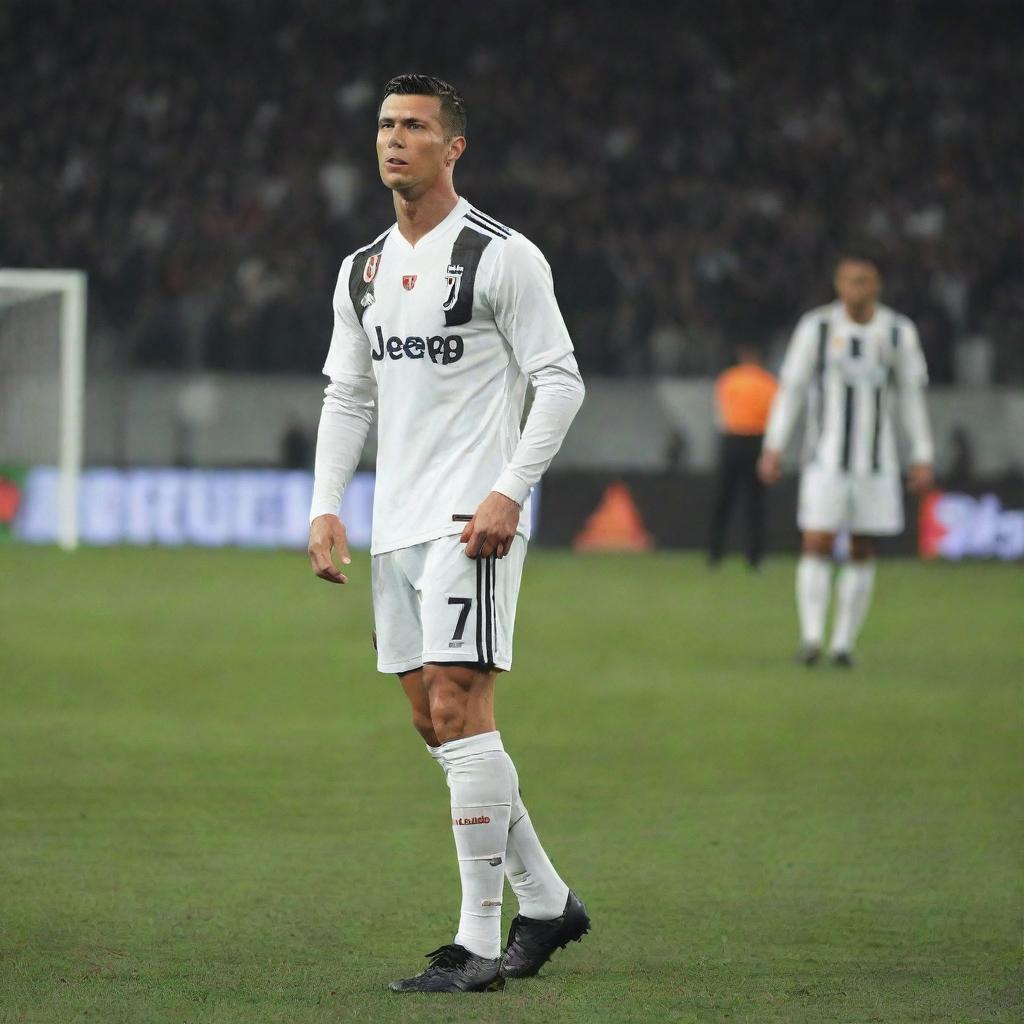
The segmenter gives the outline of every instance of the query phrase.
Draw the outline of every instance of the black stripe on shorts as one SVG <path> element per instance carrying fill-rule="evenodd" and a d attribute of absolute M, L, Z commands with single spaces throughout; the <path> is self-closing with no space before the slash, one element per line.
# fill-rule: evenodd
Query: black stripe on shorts
<path fill-rule="evenodd" d="M 496 570 L 498 562 L 497 555 L 493 555 L 492 560 L 491 597 L 493 613 L 493 646 L 496 651 L 497 645 L 497 616 L 496 593 Z"/>
<path fill-rule="evenodd" d="M 483 578 L 481 559 L 476 559 L 476 602 L 477 600 L 476 631 L 477 661 L 481 665 L 485 663 L 483 641 L 483 615 L 482 610 Z"/>
<path fill-rule="evenodd" d="M 484 560 L 485 586 L 485 637 L 487 660 L 487 664 L 493 664 L 493 630 L 492 583 L 494 555 Z"/>

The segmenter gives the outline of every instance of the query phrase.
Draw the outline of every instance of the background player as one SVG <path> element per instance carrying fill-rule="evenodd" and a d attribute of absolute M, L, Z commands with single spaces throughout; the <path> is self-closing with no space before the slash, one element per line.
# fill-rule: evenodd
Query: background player
<path fill-rule="evenodd" d="M 851 666 L 854 646 L 871 599 L 875 576 L 875 537 L 902 532 L 903 508 L 897 446 L 890 413 L 889 388 L 894 385 L 909 446 L 910 487 L 918 496 L 933 487 L 933 447 L 924 396 L 927 372 L 916 329 L 911 320 L 878 302 L 882 280 L 873 258 L 851 253 L 838 260 L 834 281 L 839 301 L 810 311 L 802 317 L 792 337 L 781 372 L 781 386 L 771 413 L 759 467 L 762 480 L 771 485 L 780 477 L 782 455 L 802 406 L 807 403 L 807 421 L 797 520 L 803 535 L 796 590 L 801 633 L 799 659 L 810 666 L 820 660 L 830 593 L 833 547 L 836 534 L 846 528 L 851 534 L 849 559 L 840 572 L 830 651 L 834 664 Z"/>
<path fill-rule="evenodd" d="M 746 555 L 750 568 L 758 569 L 763 555 L 764 541 L 764 492 L 756 470 L 766 425 L 777 389 L 775 377 L 763 368 L 760 350 L 750 344 L 737 347 L 736 365 L 723 372 L 716 381 L 715 394 L 717 419 L 722 431 L 715 502 L 712 514 L 709 548 L 709 564 L 716 567 L 723 555 L 728 524 L 737 500 L 742 492 L 745 502 L 747 536 Z"/>
<path fill-rule="evenodd" d="M 542 848 L 519 795 L 516 768 L 505 752 L 494 719 L 494 684 L 497 671 L 510 668 L 516 603 L 529 530 L 529 493 L 558 449 L 583 397 L 583 386 L 553 290 L 550 269 L 536 246 L 456 195 L 452 172 L 466 145 L 464 103 L 452 86 L 430 76 L 404 75 L 389 82 L 378 114 L 377 152 L 381 178 L 393 193 L 397 224 L 342 263 L 334 304 L 334 330 L 324 371 L 329 377 L 318 436 L 309 554 L 316 575 L 335 583 L 347 582 L 332 560 L 332 549 L 349 563 L 345 529 L 335 513 L 357 463 L 376 404 L 379 409 L 377 471 L 371 552 L 378 669 L 399 675 L 417 729 L 447 776 L 463 895 L 460 922 L 454 941 L 430 953 L 430 966 L 417 976 L 390 984 L 393 991 L 478 991 L 502 986 L 505 977 L 533 975 L 555 950 L 589 930 L 587 911 L 558 875 Z M 499 962 L 502 893 L 505 872 L 520 903 L 504 955 Z M 535 398 L 521 437 L 519 429 L 528 379 Z"/>

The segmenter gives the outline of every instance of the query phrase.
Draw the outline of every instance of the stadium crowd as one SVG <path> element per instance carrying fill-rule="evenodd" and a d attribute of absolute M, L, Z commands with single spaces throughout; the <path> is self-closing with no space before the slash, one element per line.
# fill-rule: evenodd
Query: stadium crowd
<path fill-rule="evenodd" d="M 384 81 L 402 70 L 427 70 L 456 82 L 468 98 L 470 145 L 455 180 L 476 205 L 534 238 L 548 257 L 585 373 L 617 375 L 713 373 L 725 365 L 736 342 L 777 342 L 802 310 L 829 297 L 829 261 L 845 241 L 868 240 L 881 254 L 889 301 L 918 319 L 935 380 L 951 379 L 956 340 L 978 333 L 993 340 L 999 380 L 1024 380 L 1024 251 L 1022 217 L 1024 76 L 1019 73 L 1024 37 L 1013 3 L 785 4 L 662 5 L 501 0 L 441 8 L 400 0 L 347 3 L 118 0 L 93 5 L 64 0 L 13 0 L 4 7 L 0 60 L 10 89 L 0 109 L 0 262 L 6 265 L 83 267 L 89 271 L 92 348 L 125 366 L 312 372 L 322 363 L 330 331 L 329 305 L 339 261 L 390 223 L 390 199 L 377 180 L 372 150 L 375 110 Z"/>

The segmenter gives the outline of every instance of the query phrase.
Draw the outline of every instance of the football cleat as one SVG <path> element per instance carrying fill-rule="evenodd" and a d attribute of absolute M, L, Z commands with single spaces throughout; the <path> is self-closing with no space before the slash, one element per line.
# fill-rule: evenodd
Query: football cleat
<path fill-rule="evenodd" d="M 496 991 L 504 987 L 504 979 L 500 973 L 500 958 L 487 958 L 476 955 L 461 945 L 448 944 L 425 955 L 431 961 L 426 969 L 413 977 L 390 982 L 389 989 L 394 992 L 434 992 L 443 993 Z"/>
<path fill-rule="evenodd" d="M 803 645 L 796 654 L 795 659 L 796 662 L 806 667 L 813 667 L 818 663 L 821 657 L 821 648 L 814 645 Z"/>
<path fill-rule="evenodd" d="M 552 920 L 535 920 L 518 914 L 511 923 L 506 949 L 501 958 L 501 972 L 504 977 L 519 978 L 535 976 L 556 950 L 564 947 L 571 941 L 580 941 L 590 931 L 590 921 L 585 906 L 571 889 L 562 915 Z"/>
<path fill-rule="evenodd" d="M 854 667 L 854 660 L 852 654 L 846 651 L 836 651 L 831 653 L 830 658 L 831 664 L 835 667 L 848 669 Z"/>

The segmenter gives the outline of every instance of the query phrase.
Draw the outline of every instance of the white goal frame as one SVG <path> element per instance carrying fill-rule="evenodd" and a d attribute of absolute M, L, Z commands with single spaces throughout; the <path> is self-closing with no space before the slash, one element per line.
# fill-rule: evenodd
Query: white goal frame
<path fill-rule="evenodd" d="M 87 303 L 86 275 L 84 271 L 70 270 L 0 269 L 0 287 L 42 294 L 61 294 L 60 323 L 60 385 L 59 472 L 57 536 L 59 546 L 66 550 L 76 549 L 79 539 L 78 506 L 78 487 L 82 466 L 84 427 L 85 370 L 85 350 Z"/>

